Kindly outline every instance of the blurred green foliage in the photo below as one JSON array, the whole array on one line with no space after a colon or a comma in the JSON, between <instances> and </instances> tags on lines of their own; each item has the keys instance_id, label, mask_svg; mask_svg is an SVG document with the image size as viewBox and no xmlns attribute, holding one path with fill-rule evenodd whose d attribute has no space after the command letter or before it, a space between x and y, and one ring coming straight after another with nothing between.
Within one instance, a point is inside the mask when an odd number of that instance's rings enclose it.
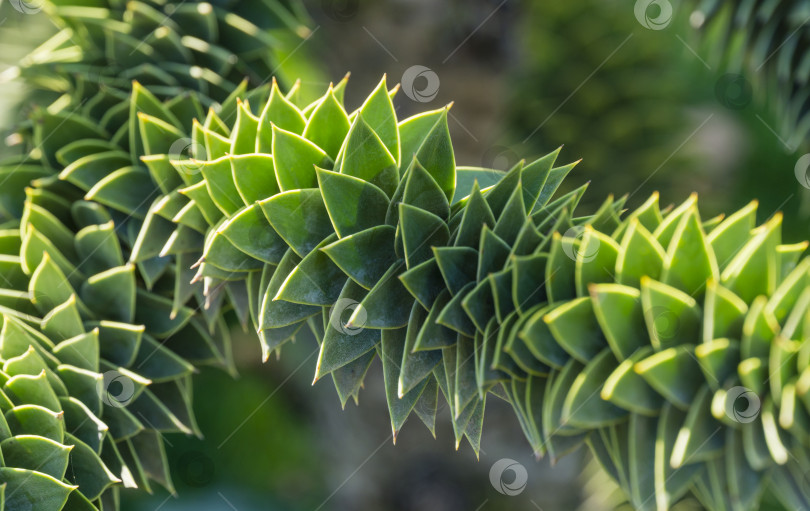
<instances>
[{"instance_id":1,"label":"blurred green foliage","mask_svg":"<svg viewBox=\"0 0 810 511\"><path fill-rule=\"evenodd\" d=\"M574 172L583 180L590 180L593 193L586 194L585 200L603 197L605 193L630 194L629 205L636 205L653 191L661 191L663 203L678 202L692 191L699 191L704 210L714 214L738 209L755 197L760 201L761 220L779 210L785 212L785 237L794 241L808 236L805 192L793 174L799 154L776 135L777 122L753 99L752 86L746 77L731 74L688 22L692 4L676 1L673 19L662 30L650 30L637 21L630 3L616 0L581 0L574 2L523 2L518 27L518 55L512 71L507 121L512 151L523 156L539 154L561 144L575 144L569 156L584 159Z\"/></svg>"},{"instance_id":2,"label":"blurred green foliage","mask_svg":"<svg viewBox=\"0 0 810 511\"><path fill-rule=\"evenodd\" d=\"M575 155L583 158L582 168L577 168L580 178L593 180L594 188L618 194L637 192L638 199L673 182L672 168L689 169L680 173L675 190L667 190L683 196L691 190L696 173L683 153L677 153L659 171L652 175L689 133L688 116L683 106L693 94L697 73L694 56L691 60L683 55L681 43L670 33L647 30L638 23L626 3L609 0L583 0L575 2L524 2L519 24L519 60L515 67L509 102L509 128L516 142L528 145L535 154L563 144L574 144ZM603 194L593 193L599 201Z\"/></svg>"},{"instance_id":3,"label":"blurred green foliage","mask_svg":"<svg viewBox=\"0 0 810 511\"><path fill-rule=\"evenodd\" d=\"M165 511L184 509L228 509L228 502L240 509L299 510L316 508L326 497L324 474L329 468L321 464L318 452L317 427L313 426L305 408L295 404L291 386L275 392L285 373L274 371L277 381L268 381L268 368L253 366L243 370L241 376L235 380L221 371L205 369L195 377L194 407L204 439L173 435L167 439L167 454L173 469L178 496L167 501L161 509ZM155 509L169 496L164 492L150 496L123 493L124 510ZM235 418L244 418L242 425L236 430Z\"/></svg>"}]
</instances>

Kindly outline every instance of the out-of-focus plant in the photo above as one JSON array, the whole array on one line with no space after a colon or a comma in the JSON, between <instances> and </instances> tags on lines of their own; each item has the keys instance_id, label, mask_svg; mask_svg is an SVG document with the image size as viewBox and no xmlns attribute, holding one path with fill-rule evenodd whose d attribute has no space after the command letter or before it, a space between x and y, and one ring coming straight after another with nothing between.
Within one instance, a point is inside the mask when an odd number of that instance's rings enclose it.
<instances>
[{"instance_id":1,"label":"out-of-focus plant","mask_svg":"<svg viewBox=\"0 0 810 511\"><path fill-rule=\"evenodd\" d=\"M59 28L58 32L4 74L6 79L21 75L28 82L40 88L69 95L74 105L90 99L100 90L105 92L108 104L118 91L128 91L133 79L150 86L154 94L162 98L168 98L194 90L201 93L201 101L206 108L214 102L221 102L246 78L253 87L266 82L271 75L292 82L296 76L316 77L318 73L304 53L298 54L298 47L311 33L307 17L299 1L269 0L250 2L231 0L168 2L145 0L126 2L114 0L95 0L88 2L68 0L48 0L39 6ZM287 58L295 51L296 59Z\"/></svg>"},{"instance_id":2,"label":"out-of-focus plant","mask_svg":"<svg viewBox=\"0 0 810 511\"><path fill-rule=\"evenodd\" d=\"M536 152L578 137L584 177L600 189L629 194L631 204L657 189L666 201L692 190L700 191L705 209L719 211L739 208L753 197L759 198L764 212L786 211L786 234L798 240L807 236L806 165L795 152L802 147L786 134L795 123L802 88L800 67L785 64L777 71L777 56L800 55L804 29L799 30L803 2L739 3L716 1L640 1L630 6L622 2L585 1L569 3L526 3L517 41L520 48L512 76L509 123L511 146L506 152L513 157L524 148ZM765 113L761 101L797 106L790 112ZM764 166L775 179L762 180ZM761 55L772 55L760 69ZM784 123L781 133L774 118ZM786 93L793 82L794 96ZM690 23L703 26L696 32Z\"/></svg>"},{"instance_id":3,"label":"out-of-focus plant","mask_svg":"<svg viewBox=\"0 0 810 511\"><path fill-rule=\"evenodd\" d=\"M808 46L810 42L810 29L806 26L810 13L810 3L805 0L730 2L719 0L700 0L688 4L693 10L690 17L691 24L701 30L705 54L712 65L726 69L730 73L743 74L750 79L750 83L740 81L740 87L756 88L758 99L772 109L774 118L779 122L777 131L782 135L787 145L792 148L807 147L810 130L810 65L808 61Z\"/></svg>"},{"instance_id":4,"label":"out-of-focus plant","mask_svg":"<svg viewBox=\"0 0 810 511\"><path fill-rule=\"evenodd\" d=\"M591 180L595 187L619 194L636 192L635 198L643 197L665 186L670 193L683 195L694 189L698 176L687 152L679 152L667 158L689 134L685 104L695 97L695 64L700 65L672 34L646 29L639 23L626 2L586 0L578 2L524 2L518 28L516 65L510 82L507 120L515 153L541 153L545 149L580 139L582 147L579 151L584 160L583 178ZM654 172L666 163L668 169L679 168L678 179L673 181L671 172Z\"/></svg>"}]
</instances>

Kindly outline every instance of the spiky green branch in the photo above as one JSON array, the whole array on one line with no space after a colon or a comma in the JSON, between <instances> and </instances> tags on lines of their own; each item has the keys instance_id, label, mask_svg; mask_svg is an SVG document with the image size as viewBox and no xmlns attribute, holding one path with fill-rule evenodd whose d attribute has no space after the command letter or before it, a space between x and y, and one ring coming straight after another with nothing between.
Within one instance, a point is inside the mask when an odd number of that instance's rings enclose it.
<instances>
[{"instance_id":1,"label":"spiky green branch","mask_svg":"<svg viewBox=\"0 0 810 511\"><path fill-rule=\"evenodd\" d=\"M412 411L433 429L439 393L448 401L457 443L465 436L478 451L486 398L491 394L511 402L534 452L557 457L586 442L638 509L666 509L690 491L709 509L754 509L768 484L790 506L804 505L806 498L801 486L808 464L805 438L810 372L807 368L808 260L799 259L807 244L782 245L778 215L756 228L754 203L725 219L701 220L694 196L676 208L660 210L657 196L623 216L624 201L607 200L597 213L579 218L573 213L585 187L555 198L555 190L574 165L555 166L557 152L503 174L484 169L456 167L444 108L398 121L384 79L358 110L347 112L334 88L313 104L297 107L274 86L248 101L235 100L236 122L230 127L213 111L187 135L173 122L171 111L136 85L132 108L150 107L136 115L144 153L140 157L161 197L139 212L144 222L130 260L160 254L193 263L193 281L203 281L208 291L237 285L248 293L231 301L240 318L250 317L266 354L277 351L302 328L310 328L321 344L315 379L331 375L343 403L358 392L370 362L381 357L393 429L396 434ZM117 172L80 184L92 197L124 212L132 201L132 181ZM101 157L97 153L67 167L62 177L76 180ZM190 137L195 159L170 154L175 139ZM494 184L481 189L474 177Z\"/></svg>"}]
</instances>

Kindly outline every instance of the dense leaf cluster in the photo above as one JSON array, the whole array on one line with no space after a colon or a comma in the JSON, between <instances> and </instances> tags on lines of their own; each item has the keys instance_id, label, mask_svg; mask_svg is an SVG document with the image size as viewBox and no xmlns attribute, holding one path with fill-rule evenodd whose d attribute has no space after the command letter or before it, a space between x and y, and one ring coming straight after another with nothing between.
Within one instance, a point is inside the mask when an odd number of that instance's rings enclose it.
<instances>
[{"instance_id":1,"label":"dense leaf cluster","mask_svg":"<svg viewBox=\"0 0 810 511\"><path fill-rule=\"evenodd\" d=\"M801 507L807 498L803 489L810 385L807 333L810 317L809 261L800 259L808 244L782 245L779 215L757 227L755 202L726 219L701 220L694 196L676 208L659 208L657 194L631 213L623 214L624 201L607 200L595 214L581 217L573 213L586 187L555 198L555 191L574 164L555 167L556 152L503 174L487 169L456 167L444 108L398 121L384 79L358 110L347 112L341 101L343 82L312 104L299 107L273 87L267 102L238 101L236 121L229 127L212 112L191 130L195 158L175 159L168 151L172 139L185 135L172 127L167 111L138 116L146 154L142 159L166 195L153 203L153 219L142 238L166 243L161 253L192 254L196 275L211 290L243 282L248 296L233 306L257 329L266 357L307 326L321 343L315 379L331 375L343 403L358 392L372 359L381 357L393 430L396 434L412 411L433 430L439 395L447 401L458 443L464 436L478 452L486 398L493 394L511 403L536 454L557 457L586 442L638 509L667 509L690 491L709 509L755 509L768 483L789 507ZM197 232L194 249L166 250L178 233L190 229Z\"/></svg>"},{"instance_id":2,"label":"dense leaf cluster","mask_svg":"<svg viewBox=\"0 0 810 511\"><path fill-rule=\"evenodd\" d=\"M187 130L212 105L227 113L227 98L244 90L249 80L258 85L273 72L284 74L278 63L307 35L297 4L272 1L251 4L250 22L243 15L244 3L168 2L51 2L43 6L61 30L6 75L21 74L31 86L53 92L54 102L33 112L29 122L19 125L18 155L0 163L0 312L1 395L0 448L0 508L13 510L118 509L122 488L150 489L155 482L173 491L161 435L170 432L199 434L193 415L191 375L203 364L233 370L228 329L221 311L206 309L202 285L185 287L182 303L175 300L177 282L189 283L184 274L177 278L175 260L157 255L132 259L148 202L143 205L128 199L142 200L155 189L139 157L142 152L136 111L151 111L132 87L132 76L139 76L165 104L149 93L148 100L172 110L173 119ZM105 180L131 184L125 200L111 196Z\"/></svg>"}]
</instances>

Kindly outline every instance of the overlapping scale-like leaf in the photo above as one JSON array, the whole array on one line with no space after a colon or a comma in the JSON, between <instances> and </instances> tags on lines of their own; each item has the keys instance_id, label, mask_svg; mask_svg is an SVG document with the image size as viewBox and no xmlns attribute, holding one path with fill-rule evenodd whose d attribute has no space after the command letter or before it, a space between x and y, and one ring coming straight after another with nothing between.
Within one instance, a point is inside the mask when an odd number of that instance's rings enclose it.
<instances>
[{"instance_id":1,"label":"overlapping scale-like leaf","mask_svg":"<svg viewBox=\"0 0 810 511\"><path fill-rule=\"evenodd\" d=\"M3 77L21 76L31 84L54 93L52 105L35 109L30 121L19 126L22 154L0 164L4 185L0 193L0 316L3 322L2 339L3 382L10 386L0 404L10 428L2 436L2 509L118 509L120 487L150 489L151 481L172 489L162 446L162 432L197 433L191 409L190 376L198 365L209 364L232 370L229 339L221 308L225 295L244 323L249 313L244 281L219 285L223 279L192 282L195 272L191 268L211 242L205 235L210 224L233 212L232 189L220 194L201 211L189 197L208 197L201 172L194 159L212 157L194 150L210 140L212 153L236 155L244 149L240 141L256 142L247 103L264 104L271 92L270 85L247 91L247 83L262 84L274 73L284 80L289 66L288 52L296 50L295 70L307 66L298 46L310 33L295 2L209 4L205 2L46 2L43 7L60 31ZM222 276L225 267L249 258L228 244L213 245L210 268ZM253 171L236 180L238 194L248 194L247 204L265 195L264 183ZM230 158L205 170L208 175L231 174ZM275 105L300 103L301 89L296 86ZM303 118L288 117L279 127L303 131ZM241 137L224 145L234 118ZM247 236L245 224L230 230L235 240ZM161 153L162 158L140 160L145 153Z\"/></svg>"},{"instance_id":2,"label":"overlapping scale-like leaf","mask_svg":"<svg viewBox=\"0 0 810 511\"><path fill-rule=\"evenodd\" d=\"M229 361L221 314L227 304L258 332L265 358L307 328L321 346L315 378L331 375L341 401L356 400L369 364L380 356L394 435L413 412L433 431L440 392L448 403L457 445L465 437L478 452L486 398L492 394L510 402L534 451L557 458L585 442L638 509L665 510L691 491L708 509L755 509L767 483L792 507L807 506L797 478L810 469L806 454L808 391L808 264L799 258L807 245L782 245L778 216L755 228L755 204L726 219L701 220L694 196L675 209L660 209L657 196L624 215L624 200L608 199L592 216L574 216L585 186L558 197L555 191L575 164L554 167L559 151L506 172L456 166L444 108L399 121L391 99L396 92L383 80L356 111L343 106L345 80L306 106L296 88L284 95L276 83L250 90L235 77L266 72L262 51L271 41L238 16L200 2L180 7L153 31L162 7L130 2L125 6L129 29L97 30L92 9L52 8L66 26L81 29L90 46L109 49L126 72L110 68L89 81L86 64L75 65L77 89L91 99L76 112L55 108L38 112L31 136L44 165L4 167L16 191L33 182L27 198L2 193L0 213L17 221L0 244L10 254L1 261L9 288L0 297L8 340L3 345L10 411L20 401L8 424L30 424L34 405L57 414L68 394L110 429L97 440L85 431L61 430L42 413L42 432L19 431L52 440L29 449L56 451L71 444L77 461L109 444L122 451L89 481L59 481L62 463L51 464L43 474L64 485L66 498L105 498L103 470L126 483L167 482L166 475L148 473L131 453L158 438L152 431L195 431L182 384L194 363ZM126 408L107 407L92 396L94 376L114 369L132 379L135 398ZM199 43L221 39L240 43L238 52ZM29 471L15 444L9 444L9 457ZM158 69L152 62L157 51L172 62ZM1 473L10 483L21 480L17 471ZM135 69L140 82L127 93Z\"/></svg>"},{"instance_id":3,"label":"overlapping scale-like leaf","mask_svg":"<svg viewBox=\"0 0 810 511\"><path fill-rule=\"evenodd\" d=\"M535 452L558 457L586 442L638 509L666 510L690 492L709 509L754 509L773 475L806 473L803 453L810 377L807 368L808 263L800 258L807 245L782 245L779 215L755 228L755 203L728 217L702 221L694 195L678 207L661 209L656 194L636 210L624 213L624 200L609 199L591 216L574 216L585 187L556 198L556 189L574 164L555 167L557 152L505 172L455 167L443 109L397 122L384 79L358 110L349 113L330 88L323 97L305 108L264 106L254 151L231 157L225 148L245 135L240 129L217 127L221 134L203 139L201 169L229 158L232 172L201 172L203 181L178 186L208 224L197 276L210 281L207 290L245 278L252 315L266 357L308 327L321 345L315 380L331 374L342 403L357 395L372 358L381 357L394 435L413 411L433 431L438 391L448 402L457 443L465 436L477 452L486 397L494 395L511 403ZM796 484L776 485L787 503L806 500ZM241 180L255 179L265 196L239 193ZM146 154L144 161L161 160L160 154Z\"/></svg>"},{"instance_id":4,"label":"overlapping scale-like leaf","mask_svg":"<svg viewBox=\"0 0 810 511\"><path fill-rule=\"evenodd\" d=\"M224 322L218 322L216 335L210 335L202 319L185 313L170 321L171 301L138 286L135 267L125 261L109 212L96 202L80 201L45 211L29 195L18 227L7 226L1 232L4 266L0 310L3 324L0 339L3 387L0 393L0 408L4 415L0 429L3 466L0 476L5 487L5 509L117 508L121 488L149 488L152 481L173 490L161 436L163 432L197 433L192 413L189 379L197 364L224 363L228 346Z\"/></svg>"}]
</instances>

